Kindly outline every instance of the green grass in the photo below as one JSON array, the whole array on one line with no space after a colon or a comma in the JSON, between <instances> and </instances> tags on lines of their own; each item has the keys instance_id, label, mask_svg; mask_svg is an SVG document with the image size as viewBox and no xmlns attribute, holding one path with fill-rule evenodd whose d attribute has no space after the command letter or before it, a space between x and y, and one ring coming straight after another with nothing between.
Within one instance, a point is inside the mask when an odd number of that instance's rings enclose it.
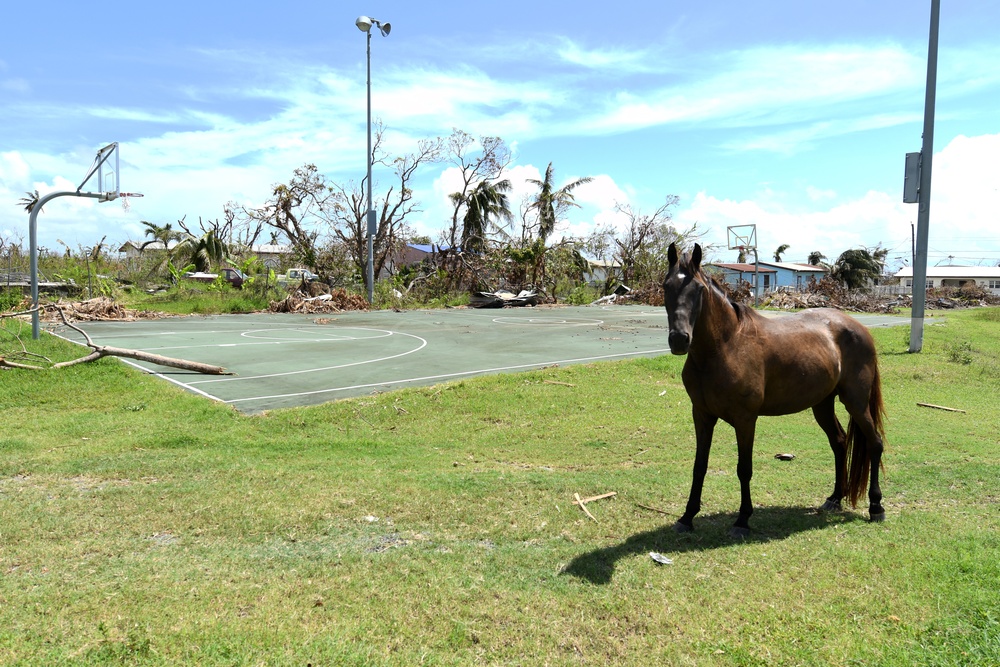
<instances>
[{"instance_id":1,"label":"green grass","mask_svg":"<svg viewBox=\"0 0 1000 667\"><path fill-rule=\"evenodd\" d=\"M286 291L273 287L268 290L252 287L239 290L223 283L209 284L181 279L180 284L158 293L150 294L139 291L125 292L120 297L123 305L138 310L158 311L181 315L201 314L202 315L244 313L267 310L271 301L283 299L287 295Z\"/></svg>"},{"instance_id":2,"label":"green grass","mask_svg":"<svg viewBox=\"0 0 1000 667\"><path fill-rule=\"evenodd\" d=\"M997 401L1000 396L1000 309L957 312L928 322L922 354L908 355L905 329L877 329L888 412L884 524L868 524L862 510L824 516L811 512L832 489L832 455L808 414L760 420L755 456L753 537L739 542L726 537L739 503L732 429L719 426L696 534L676 535L669 528L686 501L694 448L688 401L679 380L681 360L672 357L561 368L474 380L250 417L178 390L111 359L52 372L0 372L0 665L469 665L979 665L1000 664L1000 547L997 506L1000 490ZM49 337L33 344L21 333L30 350L56 360L80 353ZM609 491L619 496L588 505L599 522L590 521L571 500ZM917 401L960 408L964 414L917 407ZM659 567L647 555L654 550L675 562ZM793 462L775 461L775 452L795 452ZM638 506L660 507L669 517Z\"/></svg>"}]
</instances>

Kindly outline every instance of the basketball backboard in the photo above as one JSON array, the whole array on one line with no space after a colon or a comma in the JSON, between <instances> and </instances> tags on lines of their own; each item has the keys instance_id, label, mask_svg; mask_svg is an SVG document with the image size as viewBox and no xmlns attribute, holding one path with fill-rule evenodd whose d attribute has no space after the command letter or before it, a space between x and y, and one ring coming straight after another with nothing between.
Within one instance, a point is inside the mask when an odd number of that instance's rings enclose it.
<instances>
[{"instance_id":1,"label":"basketball backboard","mask_svg":"<svg viewBox=\"0 0 1000 667\"><path fill-rule=\"evenodd\" d=\"M101 201L110 201L120 197L119 171L119 160L118 143L114 142L105 146L98 151L93 164L78 188L77 193L82 192L89 182L92 186L96 185L96 193L105 195ZM96 183L93 181L96 175Z\"/></svg>"},{"instance_id":2,"label":"basketball backboard","mask_svg":"<svg viewBox=\"0 0 1000 667\"><path fill-rule=\"evenodd\" d=\"M756 250L757 244L755 223L747 225L731 226L727 227L728 247L730 250L739 249L745 250L750 248Z\"/></svg>"}]
</instances>

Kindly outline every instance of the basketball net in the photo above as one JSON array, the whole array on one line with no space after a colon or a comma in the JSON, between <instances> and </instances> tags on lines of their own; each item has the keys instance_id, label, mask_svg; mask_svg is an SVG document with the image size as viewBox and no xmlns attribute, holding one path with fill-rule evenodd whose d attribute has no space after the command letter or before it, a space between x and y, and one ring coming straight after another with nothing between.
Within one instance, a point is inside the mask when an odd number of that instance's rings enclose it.
<instances>
[{"instance_id":1,"label":"basketball net","mask_svg":"<svg viewBox=\"0 0 1000 667\"><path fill-rule=\"evenodd\" d=\"M129 197L135 197L140 198L144 196L143 194L139 193L133 193L123 192L118 195L118 197L121 201L123 210L127 214L130 210L130 206Z\"/></svg>"}]
</instances>

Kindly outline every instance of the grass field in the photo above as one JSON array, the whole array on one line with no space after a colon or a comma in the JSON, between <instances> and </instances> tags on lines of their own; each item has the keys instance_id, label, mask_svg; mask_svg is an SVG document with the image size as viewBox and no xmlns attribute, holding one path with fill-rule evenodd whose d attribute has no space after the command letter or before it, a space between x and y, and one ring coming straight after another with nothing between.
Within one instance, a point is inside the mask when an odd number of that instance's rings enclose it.
<instances>
[{"instance_id":1,"label":"grass field","mask_svg":"<svg viewBox=\"0 0 1000 667\"><path fill-rule=\"evenodd\" d=\"M696 534L678 536L669 529L686 502L694 446L688 401L679 379L682 359L672 357L560 368L473 380L249 417L184 392L111 360L49 372L0 372L0 665L901 665L1000 665L1000 417L1000 308L949 313L928 323L923 353L907 355L908 328L877 329L888 414L884 525L865 522L866 508L834 515L814 513L832 488L832 454L809 414L763 419L758 426L751 539L736 542L726 535L739 503L732 428L719 425ZM59 340L23 337L30 351L60 360L80 353ZM611 491L619 495L587 505L597 521L587 518L572 500ZM964 413L918 407L918 401L963 409ZM648 556L654 550L673 559L660 566ZM778 451L797 454L791 463L773 459Z\"/></svg>"}]
</instances>

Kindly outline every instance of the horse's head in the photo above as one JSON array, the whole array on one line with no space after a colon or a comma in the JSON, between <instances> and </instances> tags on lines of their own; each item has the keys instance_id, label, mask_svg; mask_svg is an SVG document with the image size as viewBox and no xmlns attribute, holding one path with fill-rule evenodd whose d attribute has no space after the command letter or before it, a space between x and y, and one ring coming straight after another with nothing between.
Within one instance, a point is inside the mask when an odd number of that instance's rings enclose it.
<instances>
[{"instance_id":1,"label":"horse's head","mask_svg":"<svg viewBox=\"0 0 1000 667\"><path fill-rule=\"evenodd\" d=\"M707 287L702 278L701 271L702 248L696 243L691 255L680 256L675 243L671 243L668 252L669 267L663 284L664 300L669 326L668 343L672 354L683 355L687 353L691 345L693 330L701 312L703 295Z\"/></svg>"}]
</instances>

